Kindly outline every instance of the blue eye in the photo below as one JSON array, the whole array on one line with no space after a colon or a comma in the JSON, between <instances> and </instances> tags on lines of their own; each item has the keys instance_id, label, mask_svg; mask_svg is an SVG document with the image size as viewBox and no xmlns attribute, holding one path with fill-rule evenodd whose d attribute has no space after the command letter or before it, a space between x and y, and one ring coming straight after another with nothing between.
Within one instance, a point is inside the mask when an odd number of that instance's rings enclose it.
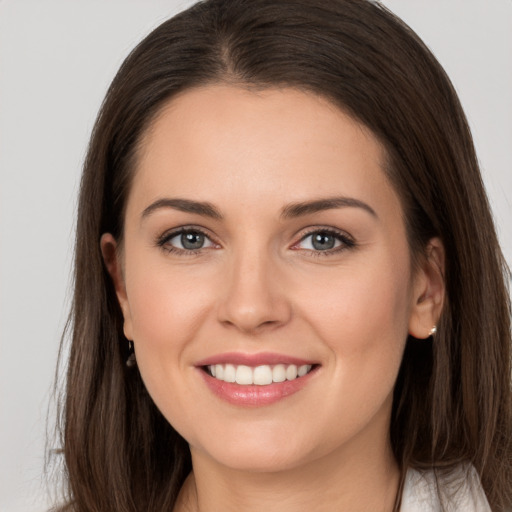
<instances>
[{"instance_id":1,"label":"blue eye","mask_svg":"<svg viewBox=\"0 0 512 512\"><path fill-rule=\"evenodd\" d=\"M187 250L194 250L202 248L204 246L206 238L203 234L199 233L191 232L183 233L170 240L178 240L182 247Z\"/></svg>"},{"instance_id":2,"label":"blue eye","mask_svg":"<svg viewBox=\"0 0 512 512\"><path fill-rule=\"evenodd\" d=\"M323 229L325 230L318 230L310 233L303 237L299 243L295 247L302 249L318 252L336 252L345 248L355 247L355 242L346 235L333 231Z\"/></svg>"},{"instance_id":3,"label":"blue eye","mask_svg":"<svg viewBox=\"0 0 512 512\"><path fill-rule=\"evenodd\" d=\"M334 248L340 245L340 242L331 234L323 232L318 232L312 234L307 237L310 241L311 248L317 250L329 250Z\"/></svg>"},{"instance_id":4,"label":"blue eye","mask_svg":"<svg viewBox=\"0 0 512 512\"><path fill-rule=\"evenodd\" d=\"M214 244L205 234L198 230L188 229L185 229L165 235L158 241L158 245L163 247L170 252L177 251L199 251L202 249L214 246Z\"/></svg>"}]
</instances>

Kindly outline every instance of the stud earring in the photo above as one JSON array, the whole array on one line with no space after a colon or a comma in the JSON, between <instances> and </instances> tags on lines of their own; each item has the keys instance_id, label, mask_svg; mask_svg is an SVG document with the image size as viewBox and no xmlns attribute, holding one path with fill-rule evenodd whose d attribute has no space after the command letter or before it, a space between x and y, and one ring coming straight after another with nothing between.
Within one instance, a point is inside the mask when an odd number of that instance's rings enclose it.
<instances>
[{"instance_id":1,"label":"stud earring","mask_svg":"<svg viewBox=\"0 0 512 512\"><path fill-rule=\"evenodd\" d=\"M437 332L437 326L434 326L429 332L429 336L434 336Z\"/></svg>"},{"instance_id":2,"label":"stud earring","mask_svg":"<svg viewBox=\"0 0 512 512\"><path fill-rule=\"evenodd\" d=\"M136 364L136 359L135 355L133 342L130 340L128 342L128 347L129 355L126 361L126 365L129 369L130 368L134 367Z\"/></svg>"}]
</instances>

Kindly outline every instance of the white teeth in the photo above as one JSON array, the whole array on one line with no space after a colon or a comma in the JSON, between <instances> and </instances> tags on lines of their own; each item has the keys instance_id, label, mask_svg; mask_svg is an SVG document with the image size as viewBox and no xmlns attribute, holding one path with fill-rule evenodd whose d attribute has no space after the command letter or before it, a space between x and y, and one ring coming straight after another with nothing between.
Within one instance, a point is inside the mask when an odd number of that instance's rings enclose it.
<instances>
[{"instance_id":1,"label":"white teeth","mask_svg":"<svg viewBox=\"0 0 512 512\"><path fill-rule=\"evenodd\" d=\"M297 379L297 366L295 365L289 365L286 369L286 379L289 380L294 380L296 377Z\"/></svg>"},{"instance_id":2,"label":"white teeth","mask_svg":"<svg viewBox=\"0 0 512 512\"><path fill-rule=\"evenodd\" d=\"M284 382L286 379L286 369L285 369L284 365L280 364L281 365L276 365L272 370L272 381L275 382Z\"/></svg>"},{"instance_id":3,"label":"white teeth","mask_svg":"<svg viewBox=\"0 0 512 512\"><path fill-rule=\"evenodd\" d=\"M259 385L267 385L272 383L273 379L272 373L272 369L267 365L262 365L264 366L259 366L254 369L254 384Z\"/></svg>"},{"instance_id":4,"label":"white teeth","mask_svg":"<svg viewBox=\"0 0 512 512\"><path fill-rule=\"evenodd\" d=\"M299 367L297 371L299 377L302 377L307 374L311 367L310 365L303 365Z\"/></svg>"},{"instance_id":5,"label":"white teeth","mask_svg":"<svg viewBox=\"0 0 512 512\"><path fill-rule=\"evenodd\" d=\"M226 364L224 370L224 376L222 380L226 381L224 382L232 383L236 381L236 369L234 365L228 364Z\"/></svg>"},{"instance_id":6,"label":"white teeth","mask_svg":"<svg viewBox=\"0 0 512 512\"><path fill-rule=\"evenodd\" d=\"M231 383L235 382L240 385L268 385L272 383L279 383L287 380L290 381L308 374L312 370L312 365L303 365L298 367L292 364L290 365L279 364L274 366L266 365L261 365L255 368L244 365L240 365L236 366L231 364L217 364L208 366L209 373L216 379Z\"/></svg>"},{"instance_id":7,"label":"white teeth","mask_svg":"<svg viewBox=\"0 0 512 512\"><path fill-rule=\"evenodd\" d=\"M252 369L247 366L241 365L236 368L236 377L235 379L237 384L246 385L253 384L253 380Z\"/></svg>"}]
</instances>

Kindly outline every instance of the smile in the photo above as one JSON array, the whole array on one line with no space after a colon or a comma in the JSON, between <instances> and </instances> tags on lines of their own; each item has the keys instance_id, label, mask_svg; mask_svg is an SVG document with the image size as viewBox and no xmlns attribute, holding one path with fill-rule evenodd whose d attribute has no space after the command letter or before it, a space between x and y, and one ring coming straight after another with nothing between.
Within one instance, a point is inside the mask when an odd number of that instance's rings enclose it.
<instances>
[{"instance_id":1,"label":"smile","mask_svg":"<svg viewBox=\"0 0 512 512\"><path fill-rule=\"evenodd\" d=\"M229 383L234 383L247 386L251 385L264 386L270 385L274 383L282 383L286 381L292 381L305 376L312 370L313 365L307 364L298 366L294 364L284 365L286 364L268 365L261 365L254 367L245 365L223 364L214 364L205 367L208 374L217 380Z\"/></svg>"}]
</instances>

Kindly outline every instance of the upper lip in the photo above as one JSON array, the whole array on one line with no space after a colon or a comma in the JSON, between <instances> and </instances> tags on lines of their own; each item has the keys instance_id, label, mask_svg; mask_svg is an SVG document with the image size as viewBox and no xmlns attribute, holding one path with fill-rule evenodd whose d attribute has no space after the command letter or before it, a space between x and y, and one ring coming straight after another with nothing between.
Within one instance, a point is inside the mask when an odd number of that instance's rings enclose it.
<instances>
[{"instance_id":1,"label":"upper lip","mask_svg":"<svg viewBox=\"0 0 512 512\"><path fill-rule=\"evenodd\" d=\"M244 365L252 367L263 365L273 365L282 364L289 365L293 364L299 366L308 364L312 365L317 363L314 361L300 358L283 354L266 352L252 354L232 352L214 355L212 356L197 362L195 366L209 366L219 364L223 364Z\"/></svg>"}]
</instances>

